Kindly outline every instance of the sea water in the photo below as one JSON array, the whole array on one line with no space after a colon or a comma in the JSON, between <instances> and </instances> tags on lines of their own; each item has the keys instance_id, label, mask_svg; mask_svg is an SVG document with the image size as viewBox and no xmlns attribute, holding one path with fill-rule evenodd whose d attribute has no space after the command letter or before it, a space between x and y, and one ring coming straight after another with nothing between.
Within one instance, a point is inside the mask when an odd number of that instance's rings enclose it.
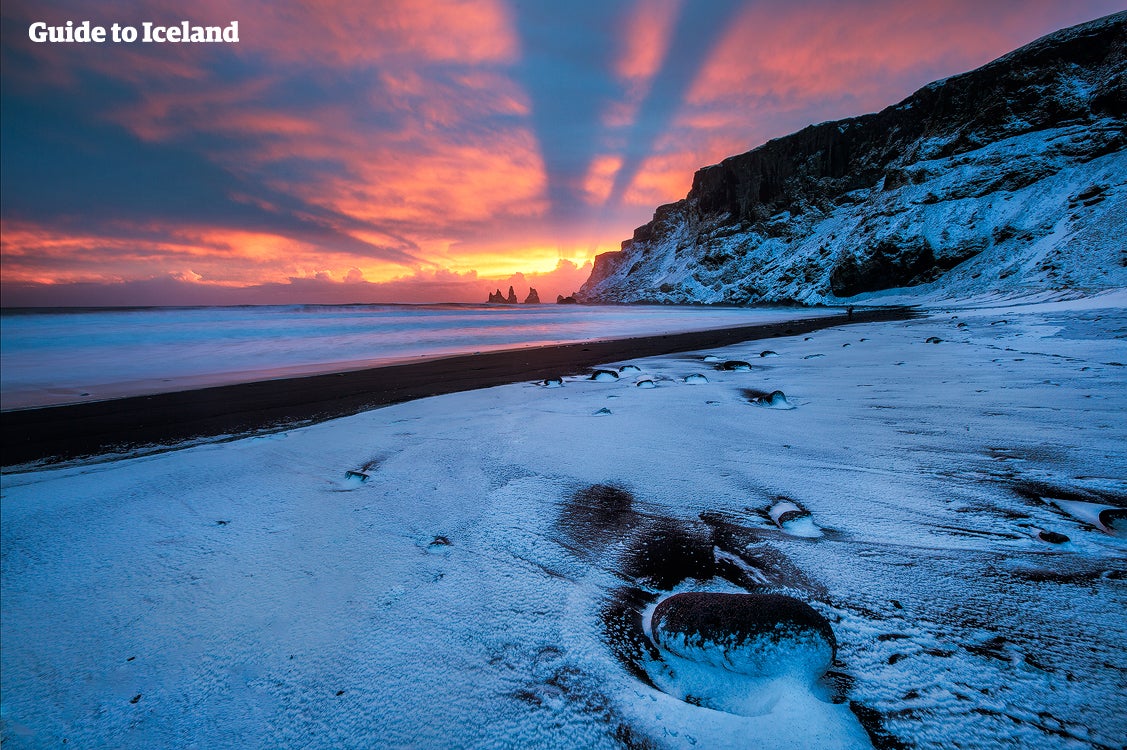
<instances>
[{"instance_id":1,"label":"sea water","mask_svg":"<svg viewBox=\"0 0 1127 750\"><path fill-rule=\"evenodd\" d=\"M621 338L757 324L830 314L828 310L646 306L506 305L316 305L156 308L6 309L0 315L0 407L10 409L70 403L299 375L349 370L435 357L562 343Z\"/></svg>"}]
</instances>

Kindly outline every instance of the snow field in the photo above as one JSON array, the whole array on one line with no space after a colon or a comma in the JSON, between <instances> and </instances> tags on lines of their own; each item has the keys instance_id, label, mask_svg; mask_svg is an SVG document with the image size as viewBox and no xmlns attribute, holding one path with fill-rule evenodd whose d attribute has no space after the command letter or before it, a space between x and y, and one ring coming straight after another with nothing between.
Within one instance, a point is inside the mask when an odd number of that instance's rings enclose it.
<instances>
[{"instance_id":1,"label":"snow field","mask_svg":"<svg viewBox=\"0 0 1127 750\"><path fill-rule=\"evenodd\" d=\"M913 321L849 326L769 342L777 357L760 358L764 343L634 361L640 372L606 383L569 375L558 389L527 383L421 400L287 432L118 461L3 476L2 730L4 747L219 747L612 747L631 742L659 747L862 747L891 738L909 747L1116 747L1127 734L1125 695L1127 540L1084 509L1127 506L1125 308L1064 303L939 310ZM821 680L760 680L648 647L648 612L670 593L754 591L785 594L806 602L829 620L837 642L837 660ZM746 393L784 391L792 410L757 408ZM804 512L821 537L793 535L787 503ZM1061 545L1039 539L1042 529L1070 537ZM735 360L752 362L747 370L722 369Z\"/></svg>"}]
</instances>

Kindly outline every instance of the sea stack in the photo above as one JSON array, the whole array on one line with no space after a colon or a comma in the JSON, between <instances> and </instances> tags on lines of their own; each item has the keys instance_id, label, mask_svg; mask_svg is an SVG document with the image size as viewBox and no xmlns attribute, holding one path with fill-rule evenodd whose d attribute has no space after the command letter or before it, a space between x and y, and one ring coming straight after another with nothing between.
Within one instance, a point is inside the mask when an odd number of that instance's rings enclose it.
<instances>
[{"instance_id":1,"label":"sea stack","mask_svg":"<svg viewBox=\"0 0 1127 750\"><path fill-rule=\"evenodd\" d=\"M513 286L510 286L507 297L504 301L509 304L517 304L518 300L514 290Z\"/></svg>"},{"instance_id":2,"label":"sea stack","mask_svg":"<svg viewBox=\"0 0 1127 750\"><path fill-rule=\"evenodd\" d=\"M524 301L525 304L540 304L540 299L536 289L531 287L528 295Z\"/></svg>"}]
</instances>

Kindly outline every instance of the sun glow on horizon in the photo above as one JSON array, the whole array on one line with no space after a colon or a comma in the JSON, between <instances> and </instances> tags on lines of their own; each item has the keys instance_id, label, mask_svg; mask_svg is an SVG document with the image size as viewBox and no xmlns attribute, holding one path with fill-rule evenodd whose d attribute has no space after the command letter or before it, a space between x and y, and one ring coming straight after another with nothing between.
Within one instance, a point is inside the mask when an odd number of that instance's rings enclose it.
<instances>
[{"instance_id":1,"label":"sun glow on horizon","mask_svg":"<svg viewBox=\"0 0 1127 750\"><path fill-rule=\"evenodd\" d=\"M484 287L511 278L539 278L568 295L597 253L615 250L659 205L685 197L696 169L818 121L856 115L893 103L932 79L963 72L1052 30L1118 10L1114 2L1030 0L1020 10L966 0L933 0L908 6L894 0L783 2L651 0L609 4L579 0L564 14L549 6L500 0L412 0L378 5L342 0L329 8L315 0L227 0L205 3L198 12L242 18L245 39L237 45L107 45L97 48L31 43L25 22L44 14L23 0L5 6L2 59L4 129L0 254L5 289L55 288L35 299L66 305L71 285L105 285L113 294L130 295L134 287L174 281L165 293L270 289L292 300L353 284L376 293L476 299ZM142 0L135 13L168 14L169 0ZM55 22L75 0L45 13Z\"/></svg>"}]
</instances>

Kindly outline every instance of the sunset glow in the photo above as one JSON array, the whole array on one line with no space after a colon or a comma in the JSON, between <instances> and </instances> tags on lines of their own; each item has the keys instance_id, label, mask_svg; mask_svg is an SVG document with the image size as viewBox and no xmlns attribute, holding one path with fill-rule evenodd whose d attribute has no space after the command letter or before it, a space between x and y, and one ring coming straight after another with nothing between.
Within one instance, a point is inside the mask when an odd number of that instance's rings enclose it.
<instances>
[{"instance_id":1,"label":"sunset glow","mask_svg":"<svg viewBox=\"0 0 1127 750\"><path fill-rule=\"evenodd\" d=\"M409 2L210 0L187 7L167 1L54 4L48 10L25 0L3 4L2 216L4 305L186 304L329 301L370 302L481 301L494 288L536 286L545 301L579 288L596 254L616 249L660 204L684 197L696 169L812 123L879 110L937 78L969 70L1045 33L1121 9L1115 2L997 2L770 2L643 0L559 5L491 0L413 0ZM32 21L66 22L240 24L240 42L232 44L48 44L27 38Z\"/></svg>"}]
</instances>

